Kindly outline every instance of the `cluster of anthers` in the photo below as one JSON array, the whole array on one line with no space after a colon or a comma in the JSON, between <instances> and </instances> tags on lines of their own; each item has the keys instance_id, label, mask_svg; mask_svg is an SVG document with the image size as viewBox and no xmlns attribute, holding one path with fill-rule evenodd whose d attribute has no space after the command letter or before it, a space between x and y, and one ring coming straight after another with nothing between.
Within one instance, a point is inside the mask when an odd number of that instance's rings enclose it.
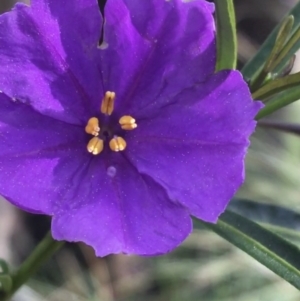
<instances>
[{"instance_id":1,"label":"cluster of anthers","mask_svg":"<svg viewBox=\"0 0 300 301\"><path fill-rule=\"evenodd\" d=\"M94 155L98 155L103 151L104 147L104 139L98 136L101 132L101 126L97 117L93 117L89 119L87 124L85 128L85 132L94 136L88 143L87 148L88 152L92 153ZM113 113L116 94L110 91L107 91L102 101L100 110L102 114L109 116ZM122 137L114 135L109 142L109 146L111 150L117 152L125 150L126 146L126 141ZM125 115L120 118L119 121L120 127L124 130L134 130L137 126L135 119L131 116Z\"/></svg>"}]
</instances>

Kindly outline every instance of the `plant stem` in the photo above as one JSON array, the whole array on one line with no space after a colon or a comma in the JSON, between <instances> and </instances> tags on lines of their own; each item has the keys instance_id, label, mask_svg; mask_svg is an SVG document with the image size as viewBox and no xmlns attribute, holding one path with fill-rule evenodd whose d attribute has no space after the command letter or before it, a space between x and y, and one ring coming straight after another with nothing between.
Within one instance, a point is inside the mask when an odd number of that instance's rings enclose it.
<instances>
[{"instance_id":1,"label":"plant stem","mask_svg":"<svg viewBox=\"0 0 300 301\"><path fill-rule=\"evenodd\" d=\"M58 250L63 246L64 242L59 241L55 241L49 232L44 238L38 245L36 248L29 256L21 265L17 271L12 274L12 288L9 293L7 293L1 301L5 301L9 299L23 284L27 282L30 277L37 271L42 264L46 261Z\"/></svg>"}]
</instances>

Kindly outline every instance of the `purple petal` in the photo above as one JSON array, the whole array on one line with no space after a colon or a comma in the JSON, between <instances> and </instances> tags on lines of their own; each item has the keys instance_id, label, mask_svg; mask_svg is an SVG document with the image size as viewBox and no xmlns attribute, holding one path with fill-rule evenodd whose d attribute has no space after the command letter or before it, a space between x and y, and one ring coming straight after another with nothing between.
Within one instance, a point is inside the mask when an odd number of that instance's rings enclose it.
<instances>
[{"instance_id":1,"label":"purple petal","mask_svg":"<svg viewBox=\"0 0 300 301\"><path fill-rule=\"evenodd\" d=\"M90 166L88 173L82 173L78 179L82 184L76 189L76 200L66 200L54 215L52 223L52 232L55 239L71 241L82 241L93 246L98 256L104 256L113 253L121 253L144 255L154 255L168 252L180 244L191 231L191 220L187 212L182 206L170 201L163 188L147 176L140 175L136 169L120 154L106 153L104 162L102 157L97 157Z\"/></svg>"},{"instance_id":2,"label":"purple petal","mask_svg":"<svg viewBox=\"0 0 300 301\"><path fill-rule=\"evenodd\" d=\"M0 55L1 59L0 78L0 88L8 95L32 106L41 113L72 123L78 124L84 122L91 116L91 112L96 108L98 110L100 100L103 95L100 72L97 65L99 61L99 51L97 45L100 36L102 20L96 0L67 1L62 5L60 1L50 0L34 0L32 7L21 4L17 4L12 11L0 16Z\"/></svg>"},{"instance_id":3,"label":"purple petal","mask_svg":"<svg viewBox=\"0 0 300 301\"><path fill-rule=\"evenodd\" d=\"M155 104L147 111L148 115L143 112L140 116L136 116L138 127L135 131L126 136L127 144L126 155L142 174L147 174L166 189L171 199L177 200L189 209L190 213L206 221L214 222L224 210L230 199L244 181L244 159L249 142L248 137L254 131L255 125L254 117L262 105L258 102L253 102L248 88L238 71L225 71L213 76L206 82L185 90L174 98L166 101L165 106L156 108Z\"/></svg>"},{"instance_id":4,"label":"purple petal","mask_svg":"<svg viewBox=\"0 0 300 301\"><path fill-rule=\"evenodd\" d=\"M105 43L102 46L102 53L104 85L104 89L115 91L117 95L116 107L119 112L124 114L131 111L133 105L143 106L154 101L163 103L166 96L170 97L176 94L184 88L204 79L215 71L215 42L214 23L210 5L201 0L185 2L179 0L171 1L157 0L153 1L127 0L108 0L105 11L104 39Z\"/></svg>"},{"instance_id":5,"label":"purple petal","mask_svg":"<svg viewBox=\"0 0 300 301\"><path fill-rule=\"evenodd\" d=\"M13 11L0 16L0 54L2 66L0 70L0 86L4 93L0 95L0 131L2 147L0 151L0 194L6 196L12 203L28 211L53 215L52 228L54 237L59 240L82 241L94 247L98 256L122 252L129 254L152 255L167 253L181 243L191 231L190 213L206 221L215 221L244 179L244 157L249 143L248 138L255 128L254 117L261 105L252 101L248 88L238 72L223 72L210 77L214 70L215 54L213 6L202 0L184 2L180 0L166 1L108 0L105 13L104 43L97 49L102 21L96 0L68 1L62 5L58 0L32 0L32 7L17 3ZM94 156L85 151L89 138L84 131L85 121L99 111L100 99L108 89L117 92L116 110L110 122L120 115L131 114L137 120L138 128L126 134L127 148L124 153L112 153L107 146L99 156Z\"/></svg>"},{"instance_id":6,"label":"purple petal","mask_svg":"<svg viewBox=\"0 0 300 301\"><path fill-rule=\"evenodd\" d=\"M80 162L80 156L77 155L81 148L86 153L85 145L86 135L81 127L70 125L49 117L44 116L33 110L30 106L18 102L14 102L2 93L0 95L0 110L1 114L0 123L1 142L0 155L0 194L8 199L17 206L27 211L46 214L53 214L55 203L60 201L62 197L62 189L70 184L70 182L64 182L65 178L61 173L70 173L74 170L65 169L64 163L67 159L73 162ZM76 163L74 168L78 167Z\"/></svg>"}]
</instances>

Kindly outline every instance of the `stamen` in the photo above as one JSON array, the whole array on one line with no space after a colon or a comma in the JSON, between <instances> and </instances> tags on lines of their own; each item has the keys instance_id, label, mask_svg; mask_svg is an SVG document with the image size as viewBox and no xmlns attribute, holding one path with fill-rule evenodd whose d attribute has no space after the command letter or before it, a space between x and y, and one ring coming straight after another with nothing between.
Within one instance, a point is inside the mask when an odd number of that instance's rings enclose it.
<instances>
[{"instance_id":1,"label":"stamen","mask_svg":"<svg viewBox=\"0 0 300 301\"><path fill-rule=\"evenodd\" d=\"M121 137L115 136L114 138L110 140L109 145L111 150L116 152L125 150L127 144L125 140Z\"/></svg>"},{"instance_id":2,"label":"stamen","mask_svg":"<svg viewBox=\"0 0 300 301\"><path fill-rule=\"evenodd\" d=\"M89 152L93 154L93 155L97 155L101 153L104 147L104 143L103 140L102 140L97 137L93 137L89 142L87 146L88 153Z\"/></svg>"},{"instance_id":3,"label":"stamen","mask_svg":"<svg viewBox=\"0 0 300 301\"><path fill-rule=\"evenodd\" d=\"M137 126L135 119L133 117L126 115L122 117L121 117L119 121L120 124L122 129L127 130L132 130L136 128Z\"/></svg>"},{"instance_id":4,"label":"stamen","mask_svg":"<svg viewBox=\"0 0 300 301\"><path fill-rule=\"evenodd\" d=\"M101 111L102 113L107 115L111 115L114 109L114 102L116 94L114 92L108 91L107 91L102 101L101 107Z\"/></svg>"},{"instance_id":5,"label":"stamen","mask_svg":"<svg viewBox=\"0 0 300 301\"><path fill-rule=\"evenodd\" d=\"M99 122L99 120L95 117L93 117L89 119L87 124L85 128L86 133L96 136L98 136L100 131Z\"/></svg>"}]
</instances>

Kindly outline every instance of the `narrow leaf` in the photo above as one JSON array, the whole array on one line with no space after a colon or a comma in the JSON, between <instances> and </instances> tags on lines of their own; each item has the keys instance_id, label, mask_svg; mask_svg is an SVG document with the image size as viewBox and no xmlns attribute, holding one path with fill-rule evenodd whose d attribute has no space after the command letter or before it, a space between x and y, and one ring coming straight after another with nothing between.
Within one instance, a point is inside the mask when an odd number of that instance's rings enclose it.
<instances>
[{"instance_id":1,"label":"narrow leaf","mask_svg":"<svg viewBox=\"0 0 300 301\"><path fill-rule=\"evenodd\" d=\"M294 211L288 208L281 206L272 204L264 203L257 202L246 199L233 199L230 203L228 207L229 210L236 213L248 218L258 223L264 227L287 239L289 239L291 242L299 244L300 238L300 213Z\"/></svg>"},{"instance_id":2,"label":"narrow leaf","mask_svg":"<svg viewBox=\"0 0 300 301\"><path fill-rule=\"evenodd\" d=\"M293 55L299 50L300 46L299 39L300 41L300 25L295 31L289 40L283 48L277 58L274 62L272 67L273 71L278 65L282 65L286 63L290 58Z\"/></svg>"},{"instance_id":3,"label":"narrow leaf","mask_svg":"<svg viewBox=\"0 0 300 301\"><path fill-rule=\"evenodd\" d=\"M216 71L227 69L235 69L237 62L237 47L236 28L236 24L234 7L233 0L215 0L216 10L217 36L217 58Z\"/></svg>"},{"instance_id":4,"label":"narrow leaf","mask_svg":"<svg viewBox=\"0 0 300 301\"><path fill-rule=\"evenodd\" d=\"M242 70L242 72L245 78L250 79L254 77L257 72L261 67L263 65L267 58L270 54L273 48L279 29L282 25L280 23L273 31L266 40L262 46L253 58L246 64ZM294 17L294 21L293 32L297 29L300 23L300 2L285 16L293 15ZM290 56L286 56L286 62L288 61L295 52L294 50L291 54L289 51ZM294 49L296 49L300 43L300 41L298 41L298 45L295 45Z\"/></svg>"},{"instance_id":5,"label":"narrow leaf","mask_svg":"<svg viewBox=\"0 0 300 301\"><path fill-rule=\"evenodd\" d=\"M275 273L300 290L300 249L286 240L252 221L228 210L221 215L217 224L213 224L201 222L207 227L242 250L267 267Z\"/></svg>"},{"instance_id":6,"label":"narrow leaf","mask_svg":"<svg viewBox=\"0 0 300 301\"><path fill-rule=\"evenodd\" d=\"M297 88L291 88L273 97L265 106L265 107L260 110L256 117L256 120L258 120L273 113L274 112L300 99L300 91L299 87L295 87Z\"/></svg>"},{"instance_id":7,"label":"narrow leaf","mask_svg":"<svg viewBox=\"0 0 300 301\"><path fill-rule=\"evenodd\" d=\"M288 208L281 206L272 204L256 202L251 200L245 199L233 199L230 203L228 207L229 210L236 213L255 221L259 223L270 224L277 226L291 229L296 230L296 229L300 230L300 219L300 213L294 211ZM299 236L300 232L299 230Z\"/></svg>"},{"instance_id":8,"label":"narrow leaf","mask_svg":"<svg viewBox=\"0 0 300 301\"><path fill-rule=\"evenodd\" d=\"M270 54L270 56L265 65L266 72L269 73L271 70L272 72L271 68L275 59L276 58L277 58L281 51L284 47L285 43L287 40L289 35L290 35L294 22L294 17L292 16L288 16L288 17L284 19L282 25L279 29L279 31L275 41L275 44Z\"/></svg>"},{"instance_id":9,"label":"narrow leaf","mask_svg":"<svg viewBox=\"0 0 300 301\"><path fill-rule=\"evenodd\" d=\"M274 46L267 60L256 77L253 78L250 86L252 91L256 91L263 83L267 76L271 71L273 71L275 65L274 64L279 55L280 55L281 51L284 47L285 43L287 40L293 26L294 21L294 17L292 16L287 16L283 21L276 38Z\"/></svg>"},{"instance_id":10,"label":"narrow leaf","mask_svg":"<svg viewBox=\"0 0 300 301\"><path fill-rule=\"evenodd\" d=\"M293 87L299 87L300 81L300 72L281 78L275 79L269 82L252 94L253 98L257 100L263 100L273 95Z\"/></svg>"}]
</instances>

